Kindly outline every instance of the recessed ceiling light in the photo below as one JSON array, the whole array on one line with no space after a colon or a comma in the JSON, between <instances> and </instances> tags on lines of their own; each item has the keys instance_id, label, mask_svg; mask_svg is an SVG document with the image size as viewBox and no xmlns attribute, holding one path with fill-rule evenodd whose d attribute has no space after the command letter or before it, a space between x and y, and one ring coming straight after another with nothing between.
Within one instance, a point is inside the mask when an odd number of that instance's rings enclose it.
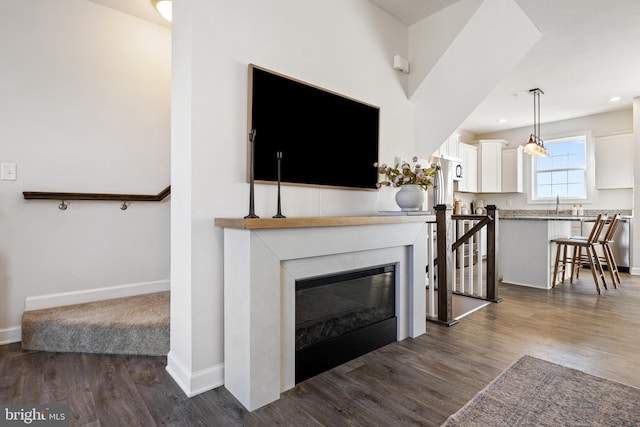
<instances>
[{"instance_id":1,"label":"recessed ceiling light","mask_svg":"<svg viewBox=\"0 0 640 427\"><path fill-rule=\"evenodd\" d=\"M620 96L614 96L609 99L610 102L614 102L622 100Z\"/></svg>"},{"instance_id":2,"label":"recessed ceiling light","mask_svg":"<svg viewBox=\"0 0 640 427\"><path fill-rule=\"evenodd\" d=\"M503 123L507 122L507 119L505 118L501 118L496 121L499 123Z\"/></svg>"}]
</instances>

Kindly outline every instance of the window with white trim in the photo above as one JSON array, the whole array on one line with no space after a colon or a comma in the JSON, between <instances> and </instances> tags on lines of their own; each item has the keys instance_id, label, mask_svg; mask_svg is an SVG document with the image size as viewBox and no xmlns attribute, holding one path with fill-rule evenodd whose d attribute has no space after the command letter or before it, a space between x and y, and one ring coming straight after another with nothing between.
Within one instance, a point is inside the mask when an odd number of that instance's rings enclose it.
<instances>
[{"instance_id":1,"label":"window with white trim","mask_svg":"<svg viewBox=\"0 0 640 427\"><path fill-rule=\"evenodd\" d=\"M587 198L587 135L582 135L546 141L544 143L549 153L549 157L536 157L532 163L533 181L533 200L555 200L558 196L562 199L582 200Z\"/></svg>"}]
</instances>

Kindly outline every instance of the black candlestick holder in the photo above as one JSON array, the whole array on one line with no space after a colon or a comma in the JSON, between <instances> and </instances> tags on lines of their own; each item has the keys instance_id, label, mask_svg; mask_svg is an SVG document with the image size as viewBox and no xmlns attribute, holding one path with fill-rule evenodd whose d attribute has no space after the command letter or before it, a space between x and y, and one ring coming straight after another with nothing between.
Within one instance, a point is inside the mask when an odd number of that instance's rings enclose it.
<instances>
[{"instance_id":1,"label":"black candlestick holder","mask_svg":"<svg viewBox=\"0 0 640 427\"><path fill-rule=\"evenodd\" d=\"M250 184L249 207L249 214L243 218L260 218L255 214L254 199L254 157L256 133L256 129L252 129L249 133L250 145Z\"/></svg>"},{"instance_id":2,"label":"black candlestick holder","mask_svg":"<svg viewBox=\"0 0 640 427\"><path fill-rule=\"evenodd\" d=\"M282 151L278 151L277 153L277 214L272 217L275 218L286 218L286 216L282 215L281 210L281 163L283 155Z\"/></svg>"}]
</instances>

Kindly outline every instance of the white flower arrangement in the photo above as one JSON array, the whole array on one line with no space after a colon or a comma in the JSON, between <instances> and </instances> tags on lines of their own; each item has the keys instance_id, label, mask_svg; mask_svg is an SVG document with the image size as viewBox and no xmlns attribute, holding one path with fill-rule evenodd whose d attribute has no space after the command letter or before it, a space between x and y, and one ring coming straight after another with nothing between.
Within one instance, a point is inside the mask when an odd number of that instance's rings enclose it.
<instances>
[{"instance_id":1,"label":"white flower arrangement","mask_svg":"<svg viewBox=\"0 0 640 427\"><path fill-rule=\"evenodd\" d=\"M420 185L421 189L426 190L434 185L433 178L437 171L436 165L433 164L427 168L418 163L418 157L414 156L412 160L413 166L406 162L400 164L396 163L394 167L387 166L386 164L379 164L377 161L373 166L377 168L379 174L384 176L385 178L376 184L377 189L383 186L398 187L411 184Z\"/></svg>"}]
</instances>

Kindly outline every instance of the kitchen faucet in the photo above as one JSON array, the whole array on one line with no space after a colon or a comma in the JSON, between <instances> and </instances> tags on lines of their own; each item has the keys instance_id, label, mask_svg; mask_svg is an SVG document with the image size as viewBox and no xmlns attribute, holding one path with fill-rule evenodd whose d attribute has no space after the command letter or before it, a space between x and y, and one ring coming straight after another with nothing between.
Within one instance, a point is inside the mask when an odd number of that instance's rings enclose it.
<instances>
[{"instance_id":1,"label":"kitchen faucet","mask_svg":"<svg viewBox=\"0 0 640 427\"><path fill-rule=\"evenodd\" d=\"M556 198L556 207L555 212L556 210L556 215L560 214L559 213L559 201L560 203L559 195L557 195Z\"/></svg>"}]
</instances>

